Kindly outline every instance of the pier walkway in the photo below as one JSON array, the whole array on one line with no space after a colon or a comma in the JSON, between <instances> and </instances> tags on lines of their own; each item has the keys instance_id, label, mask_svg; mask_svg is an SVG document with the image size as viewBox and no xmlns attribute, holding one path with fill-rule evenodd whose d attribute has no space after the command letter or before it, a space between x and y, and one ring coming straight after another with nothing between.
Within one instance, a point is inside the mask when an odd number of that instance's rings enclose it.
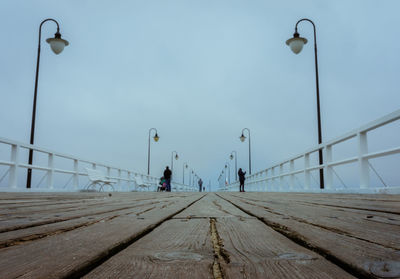
<instances>
[{"instance_id":1,"label":"pier walkway","mask_svg":"<svg viewBox=\"0 0 400 279\"><path fill-rule=\"evenodd\" d=\"M224 278L400 278L400 195L307 194L301 193L236 193L190 193L186 192L172 193L139 192L135 193L1 193L0 201L0 278Z\"/></svg>"}]
</instances>

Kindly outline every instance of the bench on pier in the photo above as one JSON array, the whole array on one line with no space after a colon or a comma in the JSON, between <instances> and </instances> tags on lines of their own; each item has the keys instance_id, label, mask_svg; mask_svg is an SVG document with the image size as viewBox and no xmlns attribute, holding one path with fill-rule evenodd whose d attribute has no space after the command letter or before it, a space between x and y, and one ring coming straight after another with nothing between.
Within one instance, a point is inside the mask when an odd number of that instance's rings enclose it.
<instances>
[{"instance_id":1,"label":"bench on pier","mask_svg":"<svg viewBox=\"0 0 400 279\"><path fill-rule=\"evenodd\" d=\"M149 190L151 185L149 183L145 183L142 178L143 177L137 176L135 177L136 187L138 187L142 189L147 189L148 192Z\"/></svg>"},{"instance_id":2,"label":"bench on pier","mask_svg":"<svg viewBox=\"0 0 400 279\"><path fill-rule=\"evenodd\" d=\"M106 176L100 171L95 169L87 168L86 169L90 183L86 188L85 190L92 190L90 189L96 190L96 186L99 186L99 191L103 191L105 186L110 186L114 192L113 182L114 183L116 183L116 181L106 178Z\"/></svg>"}]
</instances>

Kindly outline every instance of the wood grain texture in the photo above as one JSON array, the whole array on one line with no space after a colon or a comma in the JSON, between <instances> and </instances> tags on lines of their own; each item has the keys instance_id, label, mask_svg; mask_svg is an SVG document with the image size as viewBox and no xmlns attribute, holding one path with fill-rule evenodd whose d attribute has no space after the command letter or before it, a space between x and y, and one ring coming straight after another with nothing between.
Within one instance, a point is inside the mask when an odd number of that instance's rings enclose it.
<instances>
[{"instance_id":1,"label":"wood grain texture","mask_svg":"<svg viewBox=\"0 0 400 279\"><path fill-rule=\"evenodd\" d=\"M145 231L154 227L157 223L161 222L185 207L200 197L193 196L185 199L180 199L175 203L160 210L151 218L146 218L139 216L135 213L101 221L86 227L81 227L77 229L19 245L6 248L0 249L0 278L4 279L9 278L62 278L71 274L89 265L108 254L114 249L130 241Z\"/></svg>"},{"instance_id":2,"label":"wood grain texture","mask_svg":"<svg viewBox=\"0 0 400 279\"><path fill-rule=\"evenodd\" d=\"M300 246L268 227L263 223L256 219L222 218L217 218L217 227L219 235L223 242L225 252L229 257L229 262L226 261L222 263L222 268L226 278L305 278L303 279L316 278L324 279L333 278L342 279L355 278L319 255L311 251Z\"/></svg>"},{"instance_id":3,"label":"wood grain texture","mask_svg":"<svg viewBox=\"0 0 400 279\"><path fill-rule=\"evenodd\" d=\"M36 206L31 209L29 207L23 206L23 212L14 209L14 212L8 212L2 211L1 216L3 220L0 219L0 232L4 232L19 229L65 221L77 218L110 212L125 209L132 208L143 203L156 203L159 201L168 200L172 198L176 199L178 197L168 196L161 197L159 196L150 195L145 198L140 198L130 195L130 198L124 197L120 193L109 196L108 194L94 200L83 199L82 202L66 205L67 201L66 200L60 205L53 205L50 207L46 204L41 207ZM187 197L185 196L177 196L180 197Z\"/></svg>"},{"instance_id":4,"label":"wood grain texture","mask_svg":"<svg viewBox=\"0 0 400 279\"><path fill-rule=\"evenodd\" d=\"M83 278L89 279L115 278L169 278L173 279L184 278L213 278L211 267L214 259L212 246L210 241L209 222L207 218L200 219L173 219L164 223L153 231L101 265Z\"/></svg>"},{"instance_id":5,"label":"wood grain texture","mask_svg":"<svg viewBox=\"0 0 400 279\"><path fill-rule=\"evenodd\" d=\"M287 205L288 211L275 211L275 208L279 208L278 202L272 202L266 201L262 204L249 202L247 198L253 195L242 195L238 198L237 195L222 194L226 198L246 211L258 217L277 230L293 238L301 241L325 254L333 257L361 274L375 278L396 278L400 277L400 251L396 248L387 247L378 243L352 236L353 231L356 232L357 228L347 233L339 229L335 229L335 221L331 222L330 227L319 226L318 223L323 223L322 219L326 219L328 217L318 213L323 212L320 207L316 207L313 219L307 220L309 212L308 210L302 215L302 210L297 207L291 207L293 203ZM374 239L374 233L379 240L379 234L388 235L394 234L390 238L395 240L398 236L398 228L394 225L386 226L387 230L376 230L372 227L368 232L372 234L369 238ZM257 195L257 201L260 201L261 195ZM268 195L265 195L265 200L269 200ZM374 227L375 224L371 222L370 226ZM353 219L349 215L348 220Z\"/></svg>"},{"instance_id":6,"label":"wood grain texture","mask_svg":"<svg viewBox=\"0 0 400 279\"><path fill-rule=\"evenodd\" d=\"M342 208L322 205L318 204L305 203L291 200L290 202L282 201L273 201L273 203L267 198L264 200L258 200L241 198L242 202L257 206L264 209L269 212L278 215L283 215L297 221L305 223L339 233L362 240L384 246L385 247L400 250L400 215L395 214L371 211L364 209L358 209Z\"/></svg>"}]
</instances>

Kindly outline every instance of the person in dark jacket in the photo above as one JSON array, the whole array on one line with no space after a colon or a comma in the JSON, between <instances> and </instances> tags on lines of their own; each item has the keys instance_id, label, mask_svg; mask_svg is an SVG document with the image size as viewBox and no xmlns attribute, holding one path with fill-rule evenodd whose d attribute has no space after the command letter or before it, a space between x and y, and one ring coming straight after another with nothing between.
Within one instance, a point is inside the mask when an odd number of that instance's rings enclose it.
<instances>
[{"instance_id":1,"label":"person in dark jacket","mask_svg":"<svg viewBox=\"0 0 400 279\"><path fill-rule=\"evenodd\" d=\"M203 182L201 178L200 179L198 182L199 188L199 192L202 192L202 188Z\"/></svg>"},{"instance_id":2,"label":"person in dark jacket","mask_svg":"<svg viewBox=\"0 0 400 279\"><path fill-rule=\"evenodd\" d=\"M171 192L171 179L172 173L168 166L167 166L164 172L164 175L163 175L166 181L166 190L167 192Z\"/></svg>"},{"instance_id":3,"label":"person in dark jacket","mask_svg":"<svg viewBox=\"0 0 400 279\"><path fill-rule=\"evenodd\" d=\"M241 168L240 167L238 173L240 185L240 192L245 192L244 190L244 186L245 176L246 172L243 172Z\"/></svg>"}]
</instances>

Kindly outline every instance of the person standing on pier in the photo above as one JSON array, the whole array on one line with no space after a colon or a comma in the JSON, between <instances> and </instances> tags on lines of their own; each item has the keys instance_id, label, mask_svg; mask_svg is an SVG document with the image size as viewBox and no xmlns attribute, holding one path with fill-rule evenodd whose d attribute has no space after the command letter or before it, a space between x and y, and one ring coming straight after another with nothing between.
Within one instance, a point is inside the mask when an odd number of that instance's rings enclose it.
<instances>
[{"instance_id":1,"label":"person standing on pier","mask_svg":"<svg viewBox=\"0 0 400 279\"><path fill-rule=\"evenodd\" d=\"M240 185L240 192L245 192L244 190L244 186L245 176L246 172L243 172L241 168L240 167L238 173Z\"/></svg>"},{"instance_id":2,"label":"person standing on pier","mask_svg":"<svg viewBox=\"0 0 400 279\"><path fill-rule=\"evenodd\" d=\"M199 192L202 192L202 186L203 182L201 178L200 178L198 182L199 188Z\"/></svg>"},{"instance_id":3,"label":"person standing on pier","mask_svg":"<svg viewBox=\"0 0 400 279\"><path fill-rule=\"evenodd\" d=\"M166 190L167 192L171 192L171 179L172 173L168 166L167 166L164 172L164 175L163 175L166 181Z\"/></svg>"}]
</instances>

